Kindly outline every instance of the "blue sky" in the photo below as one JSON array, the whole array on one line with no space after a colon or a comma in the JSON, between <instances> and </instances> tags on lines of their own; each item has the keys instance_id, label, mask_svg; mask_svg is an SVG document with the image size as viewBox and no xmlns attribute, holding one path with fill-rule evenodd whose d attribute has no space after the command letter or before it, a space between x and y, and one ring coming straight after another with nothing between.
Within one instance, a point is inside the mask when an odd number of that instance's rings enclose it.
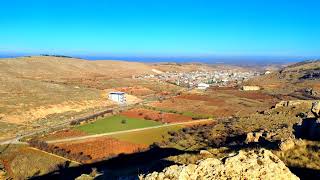
<instances>
[{"instance_id":1,"label":"blue sky","mask_svg":"<svg viewBox=\"0 0 320 180\"><path fill-rule=\"evenodd\" d=\"M0 5L0 53L21 53L38 54L42 53L71 55L114 56L196 56L202 57L214 56L320 56L320 0L158 0L26 0L1 0Z\"/></svg>"}]
</instances>

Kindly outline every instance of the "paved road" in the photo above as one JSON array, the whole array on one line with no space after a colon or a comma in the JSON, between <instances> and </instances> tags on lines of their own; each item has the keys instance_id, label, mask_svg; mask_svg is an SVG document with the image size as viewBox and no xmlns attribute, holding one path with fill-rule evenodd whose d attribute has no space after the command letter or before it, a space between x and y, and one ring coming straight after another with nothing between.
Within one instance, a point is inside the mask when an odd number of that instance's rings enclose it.
<instances>
[{"instance_id":1,"label":"paved road","mask_svg":"<svg viewBox=\"0 0 320 180\"><path fill-rule=\"evenodd\" d=\"M211 121L208 119L204 119L200 120L197 120L185 122L177 123L166 124L162 125L149 127L136 129L120 131L107 133L98 134L85 136L68 138L56 140L47 141L47 143L60 143L72 141L84 140L87 139L100 137L113 135L126 133L142 131L151 129L155 129L160 128L172 126L179 125L191 124L196 123L206 122Z\"/></svg>"}]
</instances>

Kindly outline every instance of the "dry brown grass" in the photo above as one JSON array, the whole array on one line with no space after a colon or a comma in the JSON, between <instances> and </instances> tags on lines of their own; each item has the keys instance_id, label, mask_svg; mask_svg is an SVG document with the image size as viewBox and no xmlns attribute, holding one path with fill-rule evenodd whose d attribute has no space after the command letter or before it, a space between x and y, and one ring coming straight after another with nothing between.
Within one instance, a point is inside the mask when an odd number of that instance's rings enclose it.
<instances>
[{"instance_id":1,"label":"dry brown grass","mask_svg":"<svg viewBox=\"0 0 320 180\"><path fill-rule=\"evenodd\" d=\"M55 124L65 120L85 114L93 109L100 109L113 104L106 99L106 93L105 89L111 88L126 87L130 84L134 85L139 84L144 88L158 89L154 92L157 93L164 89L176 91L176 88L172 85L160 85L156 82L151 82L140 80L135 80L130 77L134 75L148 73L152 73L151 66L141 63L117 61L92 61L69 58L47 57L20 57L22 58L4 59L0 59L0 119L4 124L0 124L3 128L0 130L11 136L9 129L15 134L16 132L14 128L6 128L8 122L23 125L26 130Z\"/></svg>"},{"instance_id":2,"label":"dry brown grass","mask_svg":"<svg viewBox=\"0 0 320 180\"><path fill-rule=\"evenodd\" d=\"M287 166L292 167L304 168L316 170L320 170L320 142L316 141L313 141L301 140L294 148L286 151L274 151L275 154L283 161L284 161Z\"/></svg>"},{"instance_id":3,"label":"dry brown grass","mask_svg":"<svg viewBox=\"0 0 320 180\"><path fill-rule=\"evenodd\" d=\"M209 114L215 117L227 117L233 115L246 115L271 107L277 100L277 99L269 95L258 92L249 92L239 91L238 89L224 90L216 90L212 89L201 94L197 93L193 93L183 94L174 98L163 101L151 103L150 105L157 108L161 108L169 110L175 110L179 112L191 112L195 114Z\"/></svg>"},{"instance_id":4,"label":"dry brown grass","mask_svg":"<svg viewBox=\"0 0 320 180\"><path fill-rule=\"evenodd\" d=\"M319 79L309 80L304 80L299 78L303 77L307 72L312 71L316 71L320 69L320 61L314 61L316 62L302 63L298 63L285 68L280 72L276 72L266 75L257 77L252 79L247 82L246 83L246 84L251 85L257 85L261 87L267 92L273 94L289 94L294 92L295 91L300 90L306 88L313 88L316 90L320 90L319 87Z\"/></svg>"},{"instance_id":5,"label":"dry brown grass","mask_svg":"<svg viewBox=\"0 0 320 180\"><path fill-rule=\"evenodd\" d=\"M7 173L11 178L16 179L26 179L33 176L46 174L54 170L57 170L57 165L64 164L67 160L41 151L35 150L26 146L13 146L13 145L8 148L5 146L1 146L0 149L2 153L0 155L0 159L4 165ZM72 167L76 164L71 164Z\"/></svg>"}]
</instances>

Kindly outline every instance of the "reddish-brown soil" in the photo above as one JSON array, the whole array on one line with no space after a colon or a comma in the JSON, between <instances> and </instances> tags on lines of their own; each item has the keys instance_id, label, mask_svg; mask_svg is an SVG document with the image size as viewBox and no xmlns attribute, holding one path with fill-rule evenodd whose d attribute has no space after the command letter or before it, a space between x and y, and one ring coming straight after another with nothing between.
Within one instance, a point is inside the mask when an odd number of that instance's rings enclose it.
<instances>
[{"instance_id":1,"label":"reddish-brown soil","mask_svg":"<svg viewBox=\"0 0 320 180\"><path fill-rule=\"evenodd\" d=\"M119 140L111 138L107 138L103 137L105 138L97 138L89 140L76 142L61 144L57 144L55 145L59 147L68 150L72 153L81 153L81 151L84 155L88 155L92 157L92 161L96 161L99 160L116 156L120 154L128 154L138 152L142 150L144 150L148 148L146 145L130 143L130 142L119 141Z\"/></svg>"},{"instance_id":2,"label":"reddish-brown soil","mask_svg":"<svg viewBox=\"0 0 320 180\"><path fill-rule=\"evenodd\" d=\"M116 90L118 91L125 92L132 95L139 96L144 96L149 95L154 93L155 92L149 89L144 87L137 86L135 87L127 87L117 88Z\"/></svg>"},{"instance_id":3,"label":"reddish-brown soil","mask_svg":"<svg viewBox=\"0 0 320 180\"><path fill-rule=\"evenodd\" d=\"M190 117L178 114L161 112L157 111L139 108L135 108L121 113L123 115L133 118L142 118L148 120L152 120L161 122L166 123L170 123L183 122L190 121L193 119Z\"/></svg>"},{"instance_id":4,"label":"reddish-brown soil","mask_svg":"<svg viewBox=\"0 0 320 180\"><path fill-rule=\"evenodd\" d=\"M272 100L274 97L268 94L264 93L260 91L243 91L239 90L239 88L232 87L228 87L224 88L221 87L217 88L211 88L209 92L212 93L222 93L237 96L237 97L250 99L257 100Z\"/></svg>"},{"instance_id":5,"label":"reddish-brown soil","mask_svg":"<svg viewBox=\"0 0 320 180\"><path fill-rule=\"evenodd\" d=\"M216 98L212 98L206 95L194 94L184 94L186 95L177 96L176 99L183 99L190 100L203 101L207 102L208 105L222 106L226 104L224 99L215 97Z\"/></svg>"},{"instance_id":6,"label":"reddish-brown soil","mask_svg":"<svg viewBox=\"0 0 320 180\"><path fill-rule=\"evenodd\" d=\"M224 89L214 88L216 89L211 89L201 94L199 93L193 93L183 94L167 100L156 102L150 103L150 105L159 108L170 110L175 110L179 112L191 112L194 114L209 114L215 117L226 117L234 115L247 115L254 112L268 108L275 104L279 99L273 96L264 93L259 91L251 92L241 91L235 88L222 88Z\"/></svg>"},{"instance_id":7,"label":"reddish-brown soil","mask_svg":"<svg viewBox=\"0 0 320 180\"><path fill-rule=\"evenodd\" d=\"M14 177L14 174L11 168L10 163L8 160L0 160L1 163L3 164L4 168L9 176L12 177Z\"/></svg>"},{"instance_id":8,"label":"reddish-brown soil","mask_svg":"<svg viewBox=\"0 0 320 180\"><path fill-rule=\"evenodd\" d=\"M74 129L70 129L66 130L63 130L59 131L49 134L42 138L40 139L46 140L63 139L63 138L76 137L88 135L88 134L82 131Z\"/></svg>"},{"instance_id":9,"label":"reddish-brown soil","mask_svg":"<svg viewBox=\"0 0 320 180\"><path fill-rule=\"evenodd\" d=\"M245 98L250 99L262 101L275 99L274 98L274 97L270 95L260 92L256 91L243 91L235 90L237 91L232 90L227 91L229 90L223 92L226 94L230 94L241 98Z\"/></svg>"},{"instance_id":10,"label":"reddish-brown soil","mask_svg":"<svg viewBox=\"0 0 320 180\"><path fill-rule=\"evenodd\" d=\"M159 92L157 95L164 96L172 94L172 92L164 91Z\"/></svg>"}]
</instances>

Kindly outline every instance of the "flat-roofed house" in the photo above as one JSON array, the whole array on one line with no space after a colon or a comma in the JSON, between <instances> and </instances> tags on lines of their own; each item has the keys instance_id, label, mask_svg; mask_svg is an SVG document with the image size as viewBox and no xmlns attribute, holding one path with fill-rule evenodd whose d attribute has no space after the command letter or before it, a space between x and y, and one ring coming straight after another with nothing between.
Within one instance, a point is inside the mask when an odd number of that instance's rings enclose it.
<instances>
[{"instance_id":1,"label":"flat-roofed house","mask_svg":"<svg viewBox=\"0 0 320 180\"><path fill-rule=\"evenodd\" d=\"M125 94L124 92L109 92L108 98L113 101L118 103L119 104L124 104L126 103L126 99Z\"/></svg>"},{"instance_id":2,"label":"flat-roofed house","mask_svg":"<svg viewBox=\"0 0 320 180\"><path fill-rule=\"evenodd\" d=\"M243 85L242 90L247 91L257 91L261 89L259 86L244 86Z\"/></svg>"},{"instance_id":3,"label":"flat-roofed house","mask_svg":"<svg viewBox=\"0 0 320 180\"><path fill-rule=\"evenodd\" d=\"M199 89L205 90L206 89L210 87L210 85L205 83L199 83L197 87Z\"/></svg>"}]
</instances>

